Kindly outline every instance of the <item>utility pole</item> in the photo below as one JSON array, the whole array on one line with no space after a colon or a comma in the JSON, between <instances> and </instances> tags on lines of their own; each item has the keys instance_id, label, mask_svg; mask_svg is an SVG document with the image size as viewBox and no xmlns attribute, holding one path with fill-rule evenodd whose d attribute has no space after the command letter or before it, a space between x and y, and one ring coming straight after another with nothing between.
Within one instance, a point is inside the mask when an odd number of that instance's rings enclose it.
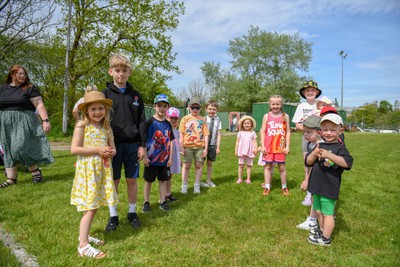
<instances>
[{"instance_id":1,"label":"utility pole","mask_svg":"<svg viewBox=\"0 0 400 267\"><path fill-rule=\"evenodd\" d=\"M344 65L344 60L347 56L347 53L343 52L345 51L340 51L339 54L341 56L342 60L342 65L341 82L341 110L343 110L343 90L344 92L343 83Z\"/></svg>"},{"instance_id":2,"label":"utility pole","mask_svg":"<svg viewBox=\"0 0 400 267\"><path fill-rule=\"evenodd\" d=\"M69 72L69 61L70 45L71 25L72 2L72 0L70 0L69 4L68 19L67 39L66 50L66 59L65 64L66 70L65 68L64 87L64 94L63 109L63 113L62 130L65 135L67 134L68 122L68 97L69 81L70 77Z\"/></svg>"}]
</instances>

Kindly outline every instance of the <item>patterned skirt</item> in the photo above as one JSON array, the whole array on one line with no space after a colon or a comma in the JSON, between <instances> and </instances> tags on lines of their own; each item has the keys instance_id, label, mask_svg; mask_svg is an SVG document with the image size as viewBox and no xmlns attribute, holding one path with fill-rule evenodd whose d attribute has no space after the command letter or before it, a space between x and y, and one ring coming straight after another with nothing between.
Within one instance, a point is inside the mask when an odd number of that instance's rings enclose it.
<instances>
[{"instance_id":1,"label":"patterned skirt","mask_svg":"<svg viewBox=\"0 0 400 267\"><path fill-rule=\"evenodd\" d=\"M4 151L4 165L7 169L13 167L20 163L26 166L49 164L54 162L49 143L43 130L40 122L36 115L33 111L23 110L25 111L0 111L0 143Z\"/></svg>"}]
</instances>

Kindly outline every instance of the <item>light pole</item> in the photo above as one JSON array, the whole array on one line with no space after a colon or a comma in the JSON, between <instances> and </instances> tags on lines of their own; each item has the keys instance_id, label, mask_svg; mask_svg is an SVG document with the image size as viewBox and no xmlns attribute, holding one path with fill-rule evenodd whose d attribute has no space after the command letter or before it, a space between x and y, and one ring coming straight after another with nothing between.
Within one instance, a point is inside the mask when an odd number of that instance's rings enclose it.
<instances>
[{"instance_id":1,"label":"light pole","mask_svg":"<svg viewBox=\"0 0 400 267\"><path fill-rule=\"evenodd\" d=\"M339 54L341 56L342 60L342 68L341 85L341 110L343 110L343 74L344 64L344 60L347 56L347 53L343 52L345 51L340 51Z\"/></svg>"}]
</instances>

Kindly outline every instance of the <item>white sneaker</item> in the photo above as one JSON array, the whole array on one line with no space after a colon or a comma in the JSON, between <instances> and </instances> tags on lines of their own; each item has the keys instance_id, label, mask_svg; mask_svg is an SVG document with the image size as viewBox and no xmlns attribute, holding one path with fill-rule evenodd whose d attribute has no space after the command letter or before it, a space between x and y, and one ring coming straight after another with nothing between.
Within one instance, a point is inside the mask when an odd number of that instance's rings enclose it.
<instances>
[{"instance_id":1,"label":"white sneaker","mask_svg":"<svg viewBox=\"0 0 400 267\"><path fill-rule=\"evenodd\" d=\"M314 229L318 228L318 224L316 219L311 219L310 217L306 217L308 218L302 223L296 226L299 229L301 229L309 231L313 229Z\"/></svg>"},{"instance_id":2,"label":"white sneaker","mask_svg":"<svg viewBox=\"0 0 400 267\"><path fill-rule=\"evenodd\" d=\"M181 189L181 193L186 194L187 194L188 188L188 184L182 184Z\"/></svg>"},{"instance_id":3,"label":"white sneaker","mask_svg":"<svg viewBox=\"0 0 400 267\"><path fill-rule=\"evenodd\" d=\"M302 205L307 206L312 206L311 196L306 195L303 201L302 200Z\"/></svg>"},{"instance_id":4,"label":"white sneaker","mask_svg":"<svg viewBox=\"0 0 400 267\"><path fill-rule=\"evenodd\" d=\"M201 184L201 187L210 187L210 185L206 182L201 182L200 186Z\"/></svg>"},{"instance_id":5,"label":"white sneaker","mask_svg":"<svg viewBox=\"0 0 400 267\"><path fill-rule=\"evenodd\" d=\"M195 194L199 194L200 192L200 183L195 183L194 186L194 192Z\"/></svg>"},{"instance_id":6,"label":"white sneaker","mask_svg":"<svg viewBox=\"0 0 400 267\"><path fill-rule=\"evenodd\" d=\"M208 186L213 188L217 186L211 181L210 181L206 183L208 184Z\"/></svg>"}]
</instances>

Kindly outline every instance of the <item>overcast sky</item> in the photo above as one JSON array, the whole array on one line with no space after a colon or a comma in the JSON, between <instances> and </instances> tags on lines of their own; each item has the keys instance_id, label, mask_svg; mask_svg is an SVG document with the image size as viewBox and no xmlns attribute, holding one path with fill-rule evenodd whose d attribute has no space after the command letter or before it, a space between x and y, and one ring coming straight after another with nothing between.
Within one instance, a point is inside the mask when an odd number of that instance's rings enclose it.
<instances>
[{"instance_id":1,"label":"overcast sky","mask_svg":"<svg viewBox=\"0 0 400 267\"><path fill-rule=\"evenodd\" d=\"M250 26L257 26L262 30L288 34L299 33L302 38L312 43L313 56L308 73L301 74L313 77L319 84L323 94L333 100L337 98L340 105L341 97L341 77L342 60L338 53L342 50L348 54L344 62L344 107L360 106L367 102L386 100L392 103L396 100L400 100L400 0L321 0L317 1L307 0L204 0L185 0L186 12L180 19L180 24L172 36L174 51L178 53L176 63L184 73L173 77L167 84L175 91L187 86L191 81L202 78L200 67L204 61L220 62L224 69L229 69L230 58L227 53L229 41L247 34Z\"/></svg>"}]
</instances>

